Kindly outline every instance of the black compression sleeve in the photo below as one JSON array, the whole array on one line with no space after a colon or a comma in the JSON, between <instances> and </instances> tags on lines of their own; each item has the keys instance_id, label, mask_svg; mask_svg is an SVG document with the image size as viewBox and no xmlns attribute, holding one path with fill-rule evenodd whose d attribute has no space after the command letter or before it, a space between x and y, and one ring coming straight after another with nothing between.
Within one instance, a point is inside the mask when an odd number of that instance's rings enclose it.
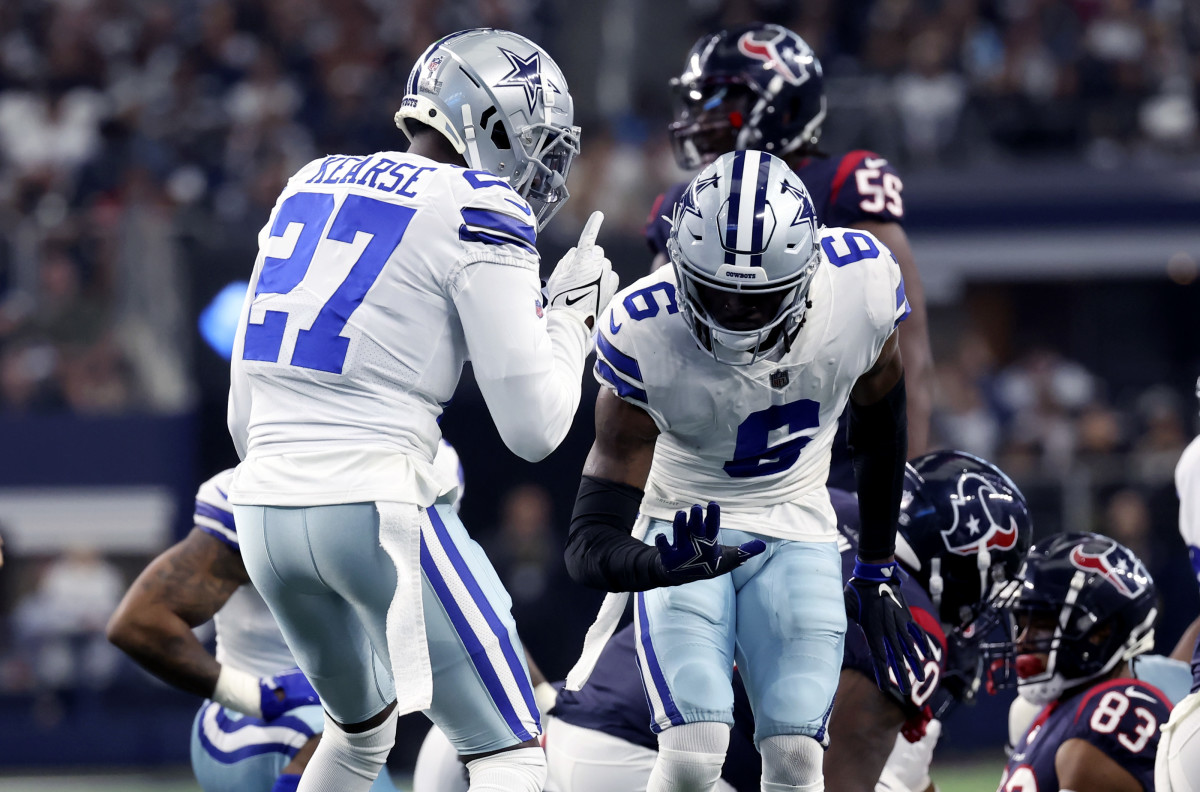
<instances>
[{"instance_id":1,"label":"black compression sleeve","mask_svg":"<svg viewBox=\"0 0 1200 792\"><path fill-rule=\"evenodd\" d=\"M630 533L638 515L643 492L633 486L585 475L581 481L576 500L564 557L570 578L583 585L612 592L645 590L670 584L656 549L633 539Z\"/></svg>"},{"instance_id":2,"label":"black compression sleeve","mask_svg":"<svg viewBox=\"0 0 1200 792\"><path fill-rule=\"evenodd\" d=\"M879 402L864 406L851 403L848 438L853 458L861 521L861 537L857 555L863 559L881 559L894 554L896 526L903 489L907 444L906 393L904 379L903 375L895 385Z\"/></svg>"}]
</instances>

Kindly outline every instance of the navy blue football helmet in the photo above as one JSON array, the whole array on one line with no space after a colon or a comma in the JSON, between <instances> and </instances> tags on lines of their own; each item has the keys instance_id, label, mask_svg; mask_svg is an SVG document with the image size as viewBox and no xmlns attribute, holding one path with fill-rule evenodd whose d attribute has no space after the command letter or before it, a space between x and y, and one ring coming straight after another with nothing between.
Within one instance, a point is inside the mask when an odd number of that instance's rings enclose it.
<instances>
[{"instance_id":1,"label":"navy blue football helmet","mask_svg":"<svg viewBox=\"0 0 1200 792\"><path fill-rule=\"evenodd\" d=\"M1153 648L1154 624L1157 616L1155 584L1141 561L1127 548L1109 537L1091 533L1064 533L1033 546L1012 585L992 598L994 606L1009 615L1009 640L988 649L1015 667L1019 694L1035 704L1045 704L1057 699L1065 692L1110 673L1122 662ZM1032 635L1040 623L1045 628Z\"/></svg>"},{"instance_id":2,"label":"navy blue football helmet","mask_svg":"<svg viewBox=\"0 0 1200 792\"><path fill-rule=\"evenodd\" d=\"M696 169L713 161L717 156L734 150L757 149L779 156L816 144L826 112L821 64L803 38L779 25L758 23L737 27L704 36L690 50L683 73L670 81L675 102L674 121L669 127L677 162L685 169Z\"/></svg>"},{"instance_id":3,"label":"navy blue football helmet","mask_svg":"<svg viewBox=\"0 0 1200 792\"><path fill-rule=\"evenodd\" d=\"M980 684L982 671L981 642L1002 616L988 605L989 597L1014 577L1032 541L1032 522L1024 496L1012 480L997 467L973 455L958 451L939 451L914 459L907 468L897 530L904 542L898 542L897 557L928 592L947 631L949 653L943 685L959 701L972 699Z\"/></svg>"}]
</instances>

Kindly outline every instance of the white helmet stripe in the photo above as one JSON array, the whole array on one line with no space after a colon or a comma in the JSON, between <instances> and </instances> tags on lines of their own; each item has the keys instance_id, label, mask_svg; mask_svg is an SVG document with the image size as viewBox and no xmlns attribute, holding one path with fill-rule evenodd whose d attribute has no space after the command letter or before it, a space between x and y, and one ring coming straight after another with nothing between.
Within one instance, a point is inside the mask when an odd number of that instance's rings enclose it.
<instances>
[{"instance_id":1,"label":"white helmet stripe","mask_svg":"<svg viewBox=\"0 0 1200 792\"><path fill-rule=\"evenodd\" d=\"M759 167L762 153L755 150L747 150L742 160L741 189L737 209L738 236L736 245L730 245L739 251L753 249L752 239L754 234L755 206L758 198L759 186L762 175ZM736 258L736 265L741 266L751 266L751 256L739 253Z\"/></svg>"}]
</instances>

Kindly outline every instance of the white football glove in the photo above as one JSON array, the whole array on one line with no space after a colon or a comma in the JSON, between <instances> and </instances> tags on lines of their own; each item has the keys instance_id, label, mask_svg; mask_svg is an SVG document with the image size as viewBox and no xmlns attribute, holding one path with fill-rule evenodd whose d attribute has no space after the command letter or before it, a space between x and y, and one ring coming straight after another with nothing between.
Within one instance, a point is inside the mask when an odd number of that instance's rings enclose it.
<instances>
[{"instance_id":1,"label":"white football glove","mask_svg":"<svg viewBox=\"0 0 1200 792\"><path fill-rule=\"evenodd\" d=\"M594 244L604 217L602 212L594 211L585 225L577 245L569 250L559 261L546 283L549 310L568 310L574 312L594 329L597 317L603 312L619 287L619 279L604 254L604 249Z\"/></svg>"}]
</instances>

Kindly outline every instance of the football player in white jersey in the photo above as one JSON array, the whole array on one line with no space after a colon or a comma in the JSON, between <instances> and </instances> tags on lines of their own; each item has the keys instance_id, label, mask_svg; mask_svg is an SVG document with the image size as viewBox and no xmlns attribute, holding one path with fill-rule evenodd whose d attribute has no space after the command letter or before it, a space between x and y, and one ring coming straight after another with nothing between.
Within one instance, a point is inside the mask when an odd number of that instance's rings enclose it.
<instances>
[{"instance_id":1,"label":"football player in white jersey","mask_svg":"<svg viewBox=\"0 0 1200 792\"><path fill-rule=\"evenodd\" d=\"M1192 692L1174 708L1170 720L1164 727L1155 766L1155 784L1158 792L1200 792L1200 637L1195 637L1191 648ZM1177 464L1175 476L1179 505L1179 528L1189 552L1196 578L1200 583L1200 436L1188 445ZM1187 656L1187 645L1183 640L1173 653L1173 657ZM1200 378L1196 384L1196 395L1200 399ZM1197 621L1186 634L1195 635Z\"/></svg>"},{"instance_id":2,"label":"football player in white jersey","mask_svg":"<svg viewBox=\"0 0 1200 792\"><path fill-rule=\"evenodd\" d=\"M648 790L711 790L718 781L733 721L731 675L735 659L755 715L755 743L763 758L762 790L823 790L822 749L841 663L847 611L865 628L877 682L908 690L908 664L924 680L916 642L924 639L900 593L894 549L906 454L904 379L894 330L908 312L899 266L884 245L866 231L818 228L812 202L803 183L782 160L756 150L722 155L695 178L676 206L668 248L672 263L620 292L600 320L595 371L603 387L596 403L596 439L584 468L565 557L575 580L615 592L636 591L637 657L660 745ZM858 559L843 596L834 511L825 485L838 414L851 402L850 440L855 452L862 525ZM624 606L623 595L609 596L566 686L581 686Z\"/></svg>"},{"instance_id":3,"label":"football player in white jersey","mask_svg":"<svg viewBox=\"0 0 1200 792\"><path fill-rule=\"evenodd\" d=\"M537 461L557 447L573 421L595 320L616 289L616 276L595 240L600 218L597 213L549 277L543 306L535 233L567 200L566 178L579 144L572 103L563 74L545 51L520 35L481 28L454 34L431 45L413 67L396 121L412 142L406 153L322 157L291 177L259 239L260 249L233 351L228 425L242 460L230 485L245 565L326 710L326 729L298 789L354 792L369 788L393 743L396 715L422 709L445 733L468 765L472 790L540 791L546 774L533 691L505 591L485 555L450 508L433 505L442 488L432 464L440 433L436 422L468 359L502 439L521 458Z\"/></svg>"}]
</instances>

